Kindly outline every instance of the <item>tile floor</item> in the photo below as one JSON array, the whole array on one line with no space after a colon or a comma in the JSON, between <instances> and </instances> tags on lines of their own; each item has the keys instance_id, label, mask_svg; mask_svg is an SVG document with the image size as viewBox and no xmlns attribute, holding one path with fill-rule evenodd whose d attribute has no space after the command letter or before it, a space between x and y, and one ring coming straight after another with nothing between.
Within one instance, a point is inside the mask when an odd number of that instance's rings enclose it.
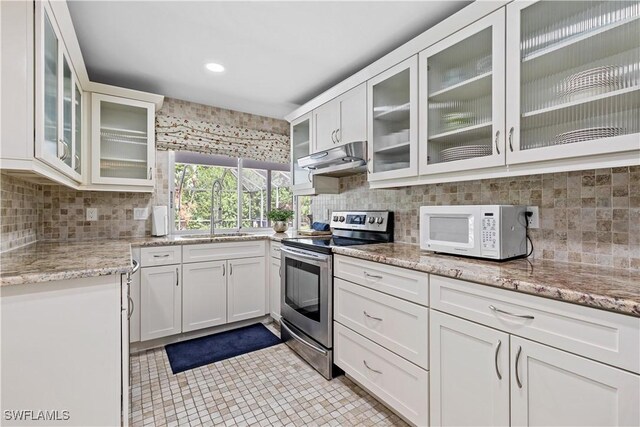
<instances>
[{"instance_id":1,"label":"tile floor","mask_svg":"<svg viewBox=\"0 0 640 427\"><path fill-rule=\"evenodd\" d=\"M237 426L269 426L273 425L304 426L406 426L403 421L355 384L343 375L329 382L303 361L284 344L272 347L173 375L164 348L142 352L131 357L131 394L130 425L135 426L207 426L212 425Z\"/></svg>"}]
</instances>

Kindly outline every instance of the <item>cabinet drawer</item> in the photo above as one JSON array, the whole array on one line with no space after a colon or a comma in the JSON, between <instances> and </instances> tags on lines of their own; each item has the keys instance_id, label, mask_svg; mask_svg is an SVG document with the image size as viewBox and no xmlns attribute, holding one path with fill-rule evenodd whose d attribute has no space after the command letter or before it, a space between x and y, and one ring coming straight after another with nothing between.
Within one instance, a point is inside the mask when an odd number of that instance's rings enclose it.
<instances>
[{"instance_id":1,"label":"cabinet drawer","mask_svg":"<svg viewBox=\"0 0 640 427\"><path fill-rule=\"evenodd\" d=\"M141 248L141 267L156 266L163 265L178 264L182 262L181 253L181 246L174 246L150 247L145 248Z\"/></svg>"},{"instance_id":2,"label":"cabinet drawer","mask_svg":"<svg viewBox=\"0 0 640 427\"><path fill-rule=\"evenodd\" d=\"M410 361L428 370L428 308L387 295L337 278L334 282L334 319L344 325Z\"/></svg>"},{"instance_id":3,"label":"cabinet drawer","mask_svg":"<svg viewBox=\"0 0 640 427\"><path fill-rule=\"evenodd\" d=\"M335 354L334 363L386 404L418 426L428 426L428 372L407 361L334 321L334 350Z\"/></svg>"},{"instance_id":4,"label":"cabinet drawer","mask_svg":"<svg viewBox=\"0 0 640 427\"><path fill-rule=\"evenodd\" d=\"M186 263L206 261L213 261L242 258L261 257L265 256L265 241L247 241L245 242L213 243L186 245L183 246L183 262Z\"/></svg>"},{"instance_id":5,"label":"cabinet drawer","mask_svg":"<svg viewBox=\"0 0 640 427\"><path fill-rule=\"evenodd\" d=\"M281 253L280 255L281 247L281 243L277 242L271 242L270 245L270 251L271 257L279 259L281 258Z\"/></svg>"},{"instance_id":6,"label":"cabinet drawer","mask_svg":"<svg viewBox=\"0 0 640 427\"><path fill-rule=\"evenodd\" d=\"M429 281L428 274L412 270L340 255L335 255L334 260L334 276L376 290L423 305L427 306L429 301L429 293L428 289Z\"/></svg>"},{"instance_id":7,"label":"cabinet drawer","mask_svg":"<svg viewBox=\"0 0 640 427\"><path fill-rule=\"evenodd\" d=\"M430 286L432 308L496 328L520 336L634 372L640 372L640 318L623 315L568 303L486 286L455 279L431 275ZM516 315L531 317L529 318L517 317Z\"/></svg>"}]
</instances>

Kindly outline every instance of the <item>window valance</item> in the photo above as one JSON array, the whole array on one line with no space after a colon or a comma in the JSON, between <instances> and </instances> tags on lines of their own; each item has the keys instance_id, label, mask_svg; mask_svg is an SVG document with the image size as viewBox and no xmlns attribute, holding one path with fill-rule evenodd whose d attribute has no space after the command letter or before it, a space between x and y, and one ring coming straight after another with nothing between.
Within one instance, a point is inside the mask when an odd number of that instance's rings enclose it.
<instances>
[{"instance_id":1,"label":"window valance","mask_svg":"<svg viewBox=\"0 0 640 427\"><path fill-rule=\"evenodd\" d=\"M225 155L232 157L250 158L255 160L279 163L290 163L290 157L289 136L261 131L169 116L157 115L156 120L156 146L158 150L188 151L208 154Z\"/></svg>"}]
</instances>

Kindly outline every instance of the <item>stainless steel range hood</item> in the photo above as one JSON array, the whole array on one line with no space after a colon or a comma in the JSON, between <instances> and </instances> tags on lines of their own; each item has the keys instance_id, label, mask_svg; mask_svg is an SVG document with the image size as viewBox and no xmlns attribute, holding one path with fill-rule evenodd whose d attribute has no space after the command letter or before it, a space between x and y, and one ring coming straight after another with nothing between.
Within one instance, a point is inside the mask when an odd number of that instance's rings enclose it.
<instances>
[{"instance_id":1,"label":"stainless steel range hood","mask_svg":"<svg viewBox=\"0 0 640 427\"><path fill-rule=\"evenodd\" d=\"M309 170L314 175L341 177L366 172L366 141L357 141L306 156L298 159L298 166Z\"/></svg>"}]
</instances>

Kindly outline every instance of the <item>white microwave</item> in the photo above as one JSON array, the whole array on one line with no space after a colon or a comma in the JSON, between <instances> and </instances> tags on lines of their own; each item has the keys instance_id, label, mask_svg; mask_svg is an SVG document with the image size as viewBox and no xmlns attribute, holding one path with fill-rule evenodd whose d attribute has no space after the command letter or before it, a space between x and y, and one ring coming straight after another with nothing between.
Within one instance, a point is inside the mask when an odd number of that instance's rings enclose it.
<instances>
[{"instance_id":1,"label":"white microwave","mask_svg":"<svg viewBox=\"0 0 640 427\"><path fill-rule=\"evenodd\" d=\"M501 260L523 256L527 254L526 219L526 206L502 205L461 205L457 206L421 206L420 211L420 246L422 250L476 257Z\"/></svg>"}]
</instances>

